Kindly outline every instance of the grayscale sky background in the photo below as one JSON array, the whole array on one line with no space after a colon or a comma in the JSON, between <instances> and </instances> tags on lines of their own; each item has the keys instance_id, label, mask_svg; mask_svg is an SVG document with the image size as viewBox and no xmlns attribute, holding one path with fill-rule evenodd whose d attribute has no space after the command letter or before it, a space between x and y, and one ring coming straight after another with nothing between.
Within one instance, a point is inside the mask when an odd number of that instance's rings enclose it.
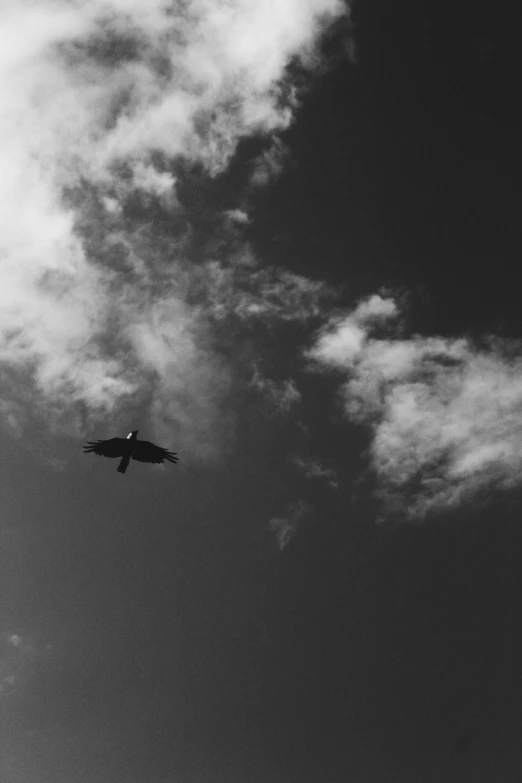
<instances>
[{"instance_id":1,"label":"grayscale sky background","mask_svg":"<svg viewBox=\"0 0 522 783\"><path fill-rule=\"evenodd\" d=\"M4 0L0 4L0 709L0 767L2 783L509 783L522 776L521 640L522 326L519 294L521 143L517 114L520 49L515 2L494 4L361 0L350 7L340 0ZM116 472L118 461L81 453L84 441L126 435L131 431L179 454L179 465L153 466L132 462L125 476Z\"/></svg>"}]
</instances>

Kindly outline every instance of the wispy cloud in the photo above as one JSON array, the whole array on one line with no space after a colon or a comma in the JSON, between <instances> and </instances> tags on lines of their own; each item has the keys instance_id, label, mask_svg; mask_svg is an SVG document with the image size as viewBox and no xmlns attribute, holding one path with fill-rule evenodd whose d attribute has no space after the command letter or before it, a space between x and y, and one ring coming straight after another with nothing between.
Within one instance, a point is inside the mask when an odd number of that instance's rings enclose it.
<instances>
[{"instance_id":1,"label":"wispy cloud","mask_svg":"<svg viewBox=\"0 0 522 783\"><path fill-rule=\"evenodd\" d=\"M273 380L260 372L255 366L250 385L262 393L265 398L269 401L277 412L287 412L297 403L301 400L301 395L295 383L292 379Z\"/></svg>"},{"instance_id":2,"label":"wispy cloud","mask_svg":"<svg viewBox=\"0 0 522 783\"><path fill-rule=\"evenodd\" d=\"M225 171L241 139L252 134L274 137L291 123L298 103L286 66L296 60L309 70L317 66L317 42L331 23L348 12L342 0L283 0L275 2L196 0L174 4L165 0L97 0L87 3L58 0L9 0L0 7L0 367L8 376L13 395L4 394L1 407L12 431L23 427L24 410L18 418L11 399L22 399L30 412L40 411L54 428L77 434L98 423L133 416L145 406L152 426L162 438L175 434L177 443L193 456L207 458L217 450L223 401L232 386L230 362L216 348L209 321L231 312L240 320L286 318L312 311L318 288L311 283L279 272L254 271L249 278L222 260L192 269L183 251L190 232L190 218L180 201L178 174L180 165L197 164L210 177ZM161 243L161 227L149 228L162 209L170 217L168 237ZM190 297L197 286L213 295L194 304ZM246 221L244 213L232 209L227 218L238 226ZM157 210L150 216L136 215L136 206ZM216 281L218 302L211 307ZM139 221L150 225L140 234Z\"/></svg>"},{"instance_id":3,"label":"wispy cloud","mask_svg":"<svg viewBox=\"0 0 522 783\"><path fill-rule=\"evenodd\" d=\"M277 179L283 171L286 161L289 155L289 150L276 136L269 149L258 156L254 162L250 180L251 187L263 187Z\"/></svg>"},{"instance_id":4,"label":"wispy cloud","mask_svg":"<svg viewBox=\"0 0 522 783\"><path fill-rule=\"evenodd\" d=\"M19 634L4 631L0 633L0 696L3 694L7 695L17 687L26 682L32 676L34 660L42 653L35 646L33 641L23 637Z\"/></svg>"},{"instance_id":5,"label":"wispy cloud","mask_svg":"<svg viewBox=\"0 0 522 783\"><path fill-rule=\"evenodd\" d=\"M308 478L322 480L327 482L331 489L337 489L339 485L338 484L337 475L334 469L325 467L317 460L309 458L304 458L295 454L292 460L293 464Z\"/></svg>"},{"instance_id":6,"label":"wispy cloud","mask_svg":"<svg viewBox=\"0 0 522 783\"><path fill-rule=\"evenodd\" d=\"M279 548L282 551L296 535L303 522L309 518L312 512L312 507L305 501L300 500L290 504L285 517L275 517L270 520L269 527L275 534Z\"/></svg>"},{"instance_id":7,"label":"wispy cloud","mask_svg":"<svg viewBox=\"0 0 522 783\"><path fill-rule=\"evenodd\" d=\"M306 354L313 366L338 371L346 376L342 384L342 405L348 419L368 426L372 434L370 453L372 465L379 479L382 494L391 506L415 517L423 517L427 512L449 507L474 499L481 490L513 487L522 481L522 363L519 344L486 337L480 345L467 338L456 339L415 335L407 338L396 336L400 310L393 299L374 296L362 302L349 314L333 321L317 335L314 345Z\"/></svg>"}]
</instances>

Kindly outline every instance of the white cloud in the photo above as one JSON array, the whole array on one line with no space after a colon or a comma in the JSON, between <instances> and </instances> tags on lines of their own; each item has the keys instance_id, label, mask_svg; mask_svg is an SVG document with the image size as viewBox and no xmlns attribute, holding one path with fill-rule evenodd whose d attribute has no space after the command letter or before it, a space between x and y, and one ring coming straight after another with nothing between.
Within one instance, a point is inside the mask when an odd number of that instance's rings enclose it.
<instances>
[{"instance_id":1,"label":"white cloud","mask_svg":"<svg viewBox=\"0 0 522 783\"><path fill-rule=\"evenodd\" d=\"M167 205L172 199L174 195L175 179L169 172L158 172L155 168L150 165L145 165L143 162L139 161L133 165L133 189L145 192L155 196Z\"/></svg>"},{"instance_id":2,"label":"white cloud","mask_svg":"<svg viewBox=\"0 0 522 783\"><path fill-rule=\"evenodd\" d=\"M307 355L317 366L342 368L346 373L342 399L346 415L354 422L366 423L372 430L371 459L385 495L395 504L402 498L402 507L413 516L423 516L430 510L453 506L491 487L508 488L520 483L522 474L522 359L513 353L513 346L507 342L489 340L481 347L466 339L414 336L410 338L372 337L374 316L392 319L398 315L395 302L373 297L361 304L343 320L338 319L319 335Z\"/></svg>"},{"instance_id":3,"label":"white cloud","mask_svg":"<svg viewBox=\"0 0 522 783\"><path fill-rule=\"evenodd\" d=\"M296 105L285 69L293 57L308 66L322 30L348 10L342 0L281 0L277 2L196 0L173 4L168 0L5 0L0 6L0 363L7 372L24 374L24 400L28 382L33 386L32 410L52 411L53 427L65 416L68 432L132 410L148 397L153 427L172 426L183 442L186 422L196 414L202 430L197 438L187 436L186 446L195 454L208 454L220 413L220 400L229 387L228 371L207 340L208 308L190 309L184 300L192 274L173 241L169 257L155 263L157 239L151 231L148 248L136 250L137 230L130 234L123 209L130 195L154 200L174 213L178 208L174 164L179 158L199 163L212 175L226 168L242 136L263 133L269 137L291 122ZM312 299L303 281L279 279L275 273L272 280L258 275L259 293L237 291L231 275L220 290L222 308L241 317L288 317L292 306L303 312L303 301ZM11 429L16 429L14 408L4 394L0 410L8 411ZM78 405L85 406L81 417L69 414ZM216 269L205 268L211 279Z\"/></svg>"},{"instance_id":4,"label":"white cloud","mask_svg":"<svg viewBox=\"0 0 522 783\"><path fill-rule=\"evenodd\" d=\"M361 301L353 313L354 321L365 324L374 321L385 321L390 318L395 317L398 313L397 307L394 301L388 298L384 298L379 295L373 295L366 300Z\"/></svg>"},{"instance_id":5,"label":"white cloud","mask_svg":"<svg viewBox=\"0 0 522 783\"><path fill-rule=\"evenodd\" d=\"M323 364L339 368L349 367L351 363L361 351L366 340L368 326L373 323L379 323L396 316L397 310L395 303L389 299L385 299L378 295L374 295L367 300L361 302L349 316L343 317L336 316L321 332L313 348L308 352L309 358L320 360Z\"/></svg>"},{"instance_id":6,"label":"white cloud","mask_svg":"<svg viewBox=\"0 0 522 783\"><path fill-rule=\"evenodd\" d=\"M326 366L337 367L349 367L352 361L361 352L366 336L364 331L351 317L341 321L328 331L319 336L316 343L308 354L310 359L316 359Z\"/></svg>"},{"instance_id":7,"label":"white cloud","mask_svg":"<svg viewBox=\"0 0 522 783\"><path fill-rule=\"evenodd\" d=\"M240 209L232 209L228 210L224 213L231 223L235 223L243 225L250 223L250 219L248 215L244 210Z\"/></svg>"}]
</instances>

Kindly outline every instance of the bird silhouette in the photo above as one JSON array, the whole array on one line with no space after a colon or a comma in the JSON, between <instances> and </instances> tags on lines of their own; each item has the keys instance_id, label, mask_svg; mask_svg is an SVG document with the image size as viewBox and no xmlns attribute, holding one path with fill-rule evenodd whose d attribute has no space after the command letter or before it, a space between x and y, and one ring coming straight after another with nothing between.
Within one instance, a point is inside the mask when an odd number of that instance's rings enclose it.
<instances>
[{"instance_id":1,"label":"bird silhouette","mask_svg":"<svg viewBox=\"0 0 522 783\"><path fill-rule=\"evenodd\" d=\"M161 464L166 460L176 464L179 460L175 453L169 451L150 442L137 439L138 430L132 432L125 438L115 438L93 442L86 441L89 445L83 447L85 453L93 453L111 458L123 457L116 471L125 474L131 458L141 462Z\"/></svg>"}]
</instances>

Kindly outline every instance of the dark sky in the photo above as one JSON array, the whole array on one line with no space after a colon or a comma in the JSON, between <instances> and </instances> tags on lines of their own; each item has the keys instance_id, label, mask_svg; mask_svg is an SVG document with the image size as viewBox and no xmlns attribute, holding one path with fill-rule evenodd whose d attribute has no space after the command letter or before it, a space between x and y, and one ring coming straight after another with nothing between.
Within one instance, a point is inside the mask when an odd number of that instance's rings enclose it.
<instances>
[{"instance_id":1,"label":"dark sky","mask_svg":"<svg viewBox=\"0 0 522 783\"><path fill-rule=\"evenodd\" d=\"M363 469L368 436L359 428L325 410L329 378L303 377L308 435L291 424L258 421L254 402L225 456L210 464L187 461L176 441L161 444L179 452L180 464L155 472L136 462L120 477L115 462L81 454L82 438L67 447L67 466L57 469L3 430L0 469L2 492L2 646L5 675L1 729L3 777L6 783L372 783L513 783L522 775L521 495L516 483L422 521L380 521L372 481ZM277 181L252 197L247 236L260 261L347 288L354 301L385 288L409 293L409 330L425 335L522 337L517 279L520 260L520 137L516 73L520 58L514 4L502 2L483 11L472 3L360 0L353 12L357 63L333 57L342 45L334 39L331 70L315 78L291 127L280 135L289 156ZM338 473L336 492L290 471L284 456L308 442ZM281 552L268 522L298 496L314 511ZM88 429L88 439L127 434L135 423L119 418L117 431ZM274 363L289 350L283 336L268 353ZM32 423L48 451L63 447ZM249 153L248 142L233 164L239 172ZM211 187L230 188L226 177Z\"/></svg>"}]
</instances>

